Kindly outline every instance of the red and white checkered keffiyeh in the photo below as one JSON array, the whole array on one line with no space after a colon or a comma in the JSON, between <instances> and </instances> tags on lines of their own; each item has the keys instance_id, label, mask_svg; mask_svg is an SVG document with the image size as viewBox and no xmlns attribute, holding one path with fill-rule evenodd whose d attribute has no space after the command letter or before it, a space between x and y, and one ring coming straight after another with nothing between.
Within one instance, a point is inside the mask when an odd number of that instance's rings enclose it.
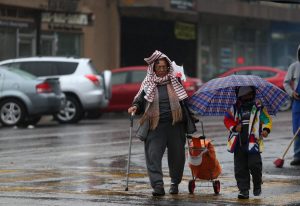
<instances>
[{"instance_id":1,"label":"red and white checkered keffiyeh","mask_svg":"<svg viewBox=\"0 0 300 206\"><path fill-rule=\"evenodd\" d=\"M144 90L146 94L144 97L147 101L152 102L153 102L155 94L155 89L157 85L169 79L170 79L172 85L179 100L182 100L188 97L188 96L185 90L181 84L177 79L173 73L174 71L171 61L166 55L161 52L157 50L149 57L144 59L147 62L148 66L147 74L141 85L140 89L136 95L135 98L137 98L141 93ZM170 69L168 74L164 77L157 77L154 71L154 65L155 61L164 58L168 61L168 62L170 66Z\"/></svg>"}]
</instances>

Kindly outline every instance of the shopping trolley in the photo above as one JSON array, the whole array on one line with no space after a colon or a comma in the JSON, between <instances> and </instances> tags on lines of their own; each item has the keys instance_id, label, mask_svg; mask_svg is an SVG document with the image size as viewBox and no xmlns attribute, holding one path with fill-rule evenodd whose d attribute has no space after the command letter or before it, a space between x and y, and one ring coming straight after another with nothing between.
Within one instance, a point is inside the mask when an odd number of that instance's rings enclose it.
<instances>
[{"instance_id":1,"label":"shopping trolley","mask_svg":"<svg viewBox=\"0 0 300 206\"><path fill-rule=\"evenodd\" d=\"M220 181L216 179L221 173L221 167L215 153L215 150L211 140L207 139L204 134L203 126L203 122L201 122L202 127L203 135L198 137L189 137L188 140L187 156L188 160L188 164L191 170L192 176L192 180L189 181L188 188L190 194L193 194L196 186L196 179L205 180L212 182L213 189L215 194L219 194L220 190Z\"/></svg>"}]
</instances>

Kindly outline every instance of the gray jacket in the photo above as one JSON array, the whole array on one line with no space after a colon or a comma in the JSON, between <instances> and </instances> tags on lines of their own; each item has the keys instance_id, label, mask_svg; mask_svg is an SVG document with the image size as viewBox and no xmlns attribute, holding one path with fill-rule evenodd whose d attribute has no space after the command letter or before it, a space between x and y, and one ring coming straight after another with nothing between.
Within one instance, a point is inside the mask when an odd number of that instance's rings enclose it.
<instances>
[{"instance_id":1,"label":"gray jacket","mask_svg":"<svg viewBox=\"0 0 300 206\"><path fill-rule=\"evenodd\" d=\"M293 63L289 66L288 71L285 77L283 85L287 93L292 97L293 91L295 91L299 82L300 76L300 44L297 51L297 55L298 61L297 61Z\"/></svg>"},{"instance_id":2,"label":"gray jacket","mask_svg":"<svg viewBox=\"0 0 300 206\"><path fill-rule=\"evenodd\" d=\"M188 134L192 134L197 131L196 127L195 122L199 121L199 120L192 116L192 115L184 102L184 100L183 99L180 103L183 113L183 122L185 122L185 133ZM137 111L136 114L142 114L149 109L150 104L146 100L144 97L145 95L145 91L141 91L143 92L134 100L132 105L136 106L137 107ZM138 128L136 132L136 135L140 140L145 141L145 140L147 137L149 131L150 125L149 120L145 120L144 124L138 126Z\"/></svg>"}]
</instances>

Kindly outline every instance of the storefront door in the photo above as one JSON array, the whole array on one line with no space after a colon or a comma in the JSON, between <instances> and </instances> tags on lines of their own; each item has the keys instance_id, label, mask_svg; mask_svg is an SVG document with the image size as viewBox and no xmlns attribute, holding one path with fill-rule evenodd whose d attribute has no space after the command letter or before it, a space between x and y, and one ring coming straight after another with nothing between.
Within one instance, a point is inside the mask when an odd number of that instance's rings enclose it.
<instances>
[{"instance_id":1,"label":"storefront door","mask_svg":"<svg viewBox=\"0 0 300 206\"><path fill-rule=\"evenodd\" d=\"M56 54L56 49L57 51L56 47L57 37L54 35L42 35L41 42L41 55L46 56L55 56Z\"/></svg>"},{"instance_id":2,"label":"storefront door","mask_svg":"<svg viewBox=\"0 0 300 206\"><path fill-rule=\"evenodd\" d=\"M35 36L32 34L28 34L20 33L19 36L18 42L17 57L27 57L34 56L35 54Z\"/></svg>"}]
</instances>

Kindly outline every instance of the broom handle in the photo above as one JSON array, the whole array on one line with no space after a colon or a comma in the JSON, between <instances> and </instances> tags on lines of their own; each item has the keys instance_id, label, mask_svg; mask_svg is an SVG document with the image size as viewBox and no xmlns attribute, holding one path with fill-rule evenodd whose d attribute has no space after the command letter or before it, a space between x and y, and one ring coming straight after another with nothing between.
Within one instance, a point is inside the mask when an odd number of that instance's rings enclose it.
<instances>
[{"instance_id":1,"label":"broom handle","mask_svg":"<svg viewBox=\"0 0 300 206\"><path fill-rule=\"evenodd\" d=\"M283 160L288 151L290 147L298 135L299 131L300 131L300 127L299 127L296 133L293 138L289 144L282 157Z\"/></svg>"}]
</instances>

